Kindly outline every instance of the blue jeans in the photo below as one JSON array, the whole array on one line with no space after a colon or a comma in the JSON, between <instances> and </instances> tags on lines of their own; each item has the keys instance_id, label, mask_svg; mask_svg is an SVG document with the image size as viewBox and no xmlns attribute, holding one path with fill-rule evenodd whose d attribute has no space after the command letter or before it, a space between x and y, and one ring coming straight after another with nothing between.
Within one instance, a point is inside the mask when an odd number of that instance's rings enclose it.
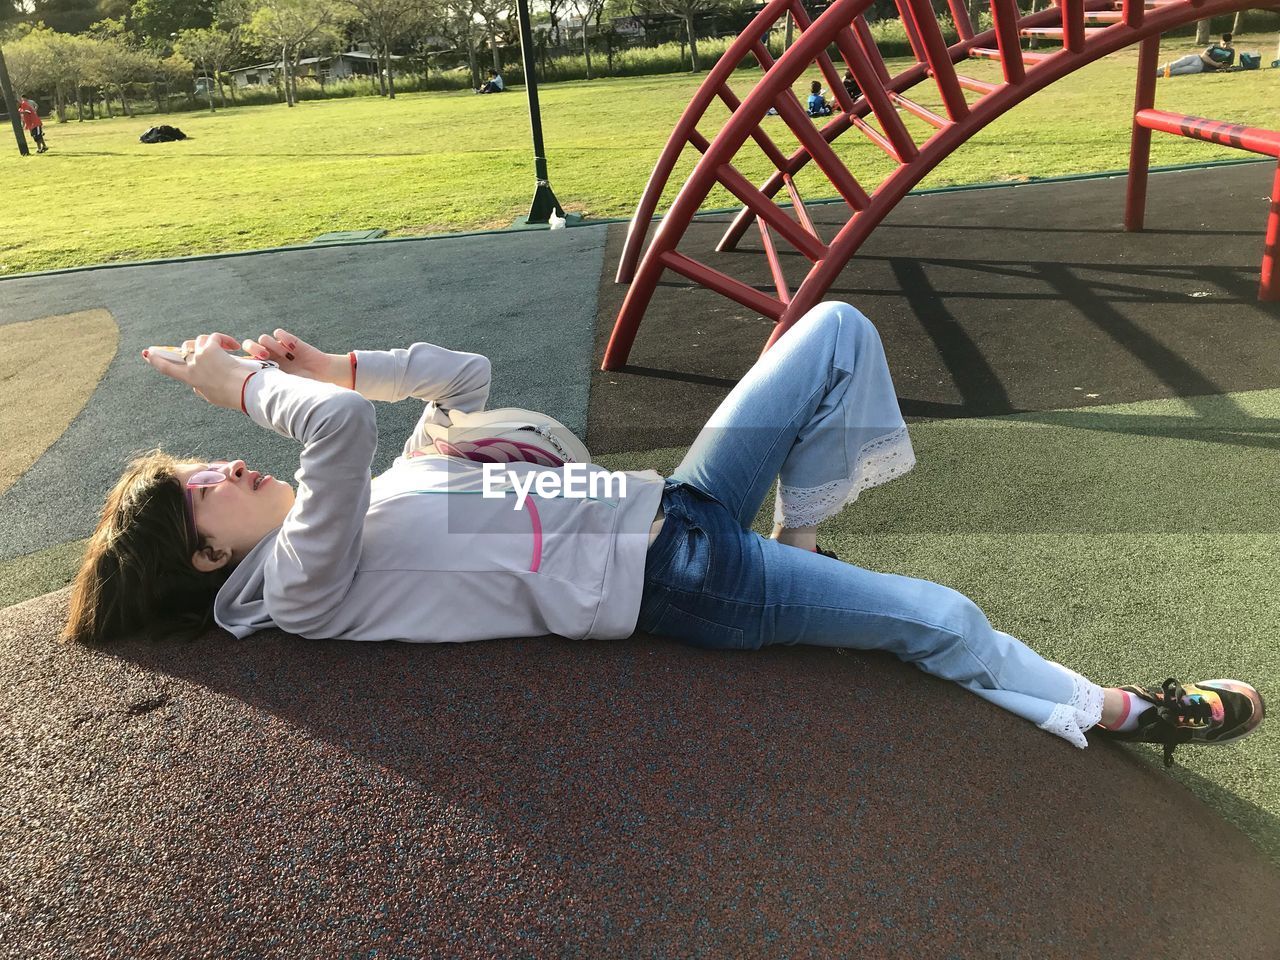
<instances>
[{"instance_id":1,"label":"blue jeans","mask_svg":"<svg viewBox=\"0 0 1280 960\"><path fill-rule=\"evenodd\" d=\"M1073 671L1045 659L1008 634L995 630L974 602L950 588L924 580L874 572L760 536L749 528L776 479L775 519L789 526L813 525L852 502L862 490L905 474L915 463L879 337L870 321L846 303L823 303L808 313L753 366L717 409L673 475L666 480L663 499L666 521L648 553L638 629L702 647L751 650L774 644L804 644L887 651L929 673L959 683L980 696L1083 748L1083 731L1100 720L1103 690Z\"/></svg>"}]
</instances>

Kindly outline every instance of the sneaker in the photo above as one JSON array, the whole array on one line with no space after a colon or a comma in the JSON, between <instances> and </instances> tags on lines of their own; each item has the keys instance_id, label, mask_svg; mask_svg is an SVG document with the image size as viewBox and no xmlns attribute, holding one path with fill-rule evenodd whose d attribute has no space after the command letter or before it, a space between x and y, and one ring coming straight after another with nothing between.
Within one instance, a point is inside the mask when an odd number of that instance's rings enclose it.
<instances>
[{"instance_id":1,"label":"sneaker","mask_svg":"<svg viewBox=\"0 0 1280 960\"><path fill-rule=\"evenodd\" d=\"M1158 688L1127 685L1119 688L1152 704L1139 715L1137 728L1126 732L1101 731L1113 739L1164 744L1164 766L1171 766L1174 749L1181 744L1219 744L1238 740L1251 733L1260 725L1265 713L1264 702L1255 687L1237 680L1217 679L1183 685L1170 677Z\"/></svg>"}]
</instances>

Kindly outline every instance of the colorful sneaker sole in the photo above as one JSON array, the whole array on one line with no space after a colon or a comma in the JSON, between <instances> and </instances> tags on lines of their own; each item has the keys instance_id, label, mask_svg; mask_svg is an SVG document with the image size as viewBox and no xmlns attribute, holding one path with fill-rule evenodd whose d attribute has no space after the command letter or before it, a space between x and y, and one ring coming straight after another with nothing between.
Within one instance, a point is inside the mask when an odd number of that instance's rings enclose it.
<instances>
[{"instance_id":1,"label":"colorful sneaker sole","mask_svg":"<svg viewBox=\"0 0 1280 960\"><path fill-rule=\"evenodd\" d=\"M1253 708L1249 719L1223 735L1203 742L1217 744L1237 741L1257 730L1265 716L1265 704L1260 692L1247 683L1230 679L1215 679L1196 682L1196 687L1225 691L1246 697L1251 703Z\"/></svg>"}]
</instances>

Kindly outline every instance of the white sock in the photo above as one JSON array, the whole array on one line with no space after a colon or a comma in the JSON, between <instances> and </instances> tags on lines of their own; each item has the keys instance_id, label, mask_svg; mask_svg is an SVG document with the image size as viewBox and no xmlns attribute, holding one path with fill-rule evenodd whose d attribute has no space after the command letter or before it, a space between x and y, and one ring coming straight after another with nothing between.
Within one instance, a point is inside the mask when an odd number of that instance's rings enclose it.
<instances>
[{"instance_id":1,"label":"white sock","mask_svg":"<svg viewBox=\"0 0 1280 960\"><path fill-rule=\"evenodd\" d=\"M1151 706L1147 701L1129 692L1121 690L1119 691L1126 701L1127 711L1120 719L1104 728L1116 732L1125 732L1136 729L1138 725L1138 719L1142 712Z\"/></svg>"}]
</instances>

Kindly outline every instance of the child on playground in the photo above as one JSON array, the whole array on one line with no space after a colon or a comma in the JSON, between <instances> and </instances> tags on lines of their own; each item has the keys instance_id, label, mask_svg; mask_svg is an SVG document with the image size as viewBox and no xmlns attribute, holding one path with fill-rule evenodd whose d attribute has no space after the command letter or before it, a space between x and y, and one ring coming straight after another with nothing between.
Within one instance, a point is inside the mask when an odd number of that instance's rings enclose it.
<instances>
[{"instance_id":1,"label":"child on playground","mask_svg":"<svg viewBox=\"0 0 1280 960\"><path fill-rule=\"evenodd\" d=\"M24 96L19 96L18 103L18 111L24 127L28 133L37 144L37 153L42 153L48 151L43 134L43 128L36 103Z\"/></svg>"},{"instance_id":2,"label":"child on playground","mask_svg":"<svg viewBox=\"0 0 1280 960\"><path fill-rule=\"evenodd\" d=\"M216 332L186 342L179 357L144 350L143 359L157 372L192 388L199 396L301 444L296 490L238 460L177 459L155 451L130 464L109 496L74 585L66 639L95 644L138 629L157 634L206 629L212 620L239 638L273 626L307 638L449 642L556 634L570 638L621 639L637 629L703 647L752 650L776 643L888 651L1084 749L1090 727L1120 739L1164 743L1168 763L1177 744L1223 744L1252 733L1263 719L1264 705L1256 689L1235 679L1104 688L994 628L973 601L938 583L861 569L818 549L816 527L869 489L906 474L916 462L879 337L871 322L848 304L830 302L812 309L752 367L717 409L671 477L631 470L616 495L560 496L568 469L507 462L511 483L487 490L481 464L431 450L428 429L483 410L491 387L487 358L421 342L404 349L327 354L282 328L244 342ZM377 433L373 404L411 397L426 403L421 418L390 470L371 478ZM776 479L774 530L766 539L749 528ZM536 475L538 494L514 510L510 487Z\"/></svg>"},{"instance_id":3,"label":"child on playground","mask_svg":"<svg viewBox=\"0 0 1280 960\"><path fill-rule=\"evenodd\" d=\"M826 101L822 91L822 87L820 81L812 81L810 87L810 93L807 103L807 111L809 116L814 118L832 115L832 108Z\"/></svg>"}]
</instances>

